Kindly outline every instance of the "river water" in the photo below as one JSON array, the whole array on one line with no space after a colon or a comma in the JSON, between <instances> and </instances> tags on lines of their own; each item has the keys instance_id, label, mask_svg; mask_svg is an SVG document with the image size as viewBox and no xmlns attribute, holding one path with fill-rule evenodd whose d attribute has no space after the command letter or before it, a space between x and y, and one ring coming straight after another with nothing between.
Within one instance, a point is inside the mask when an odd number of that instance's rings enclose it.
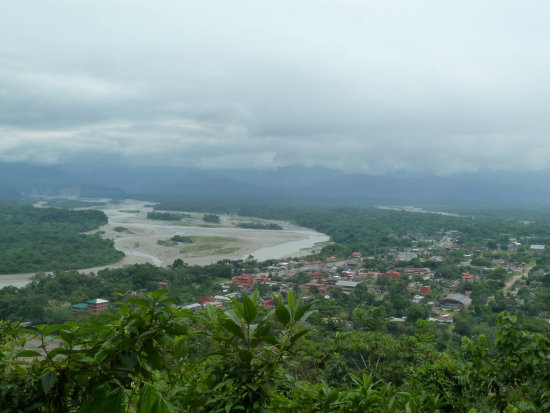
<instances>
[{"instance_id":1,"label":"river water","mask_svg":"<svg viewBox=\"0 0 550 413\"><path fill-rule=\"evenodd\" d=\"M241 258L246 259L251 254L256 260L279 259L294 255L308 255L304 251L312 248L315 244L328 241L330 237L312 230L294 229L283 230L300 235L302 239L283 242L274 246L260 247ZM152 209L147 202L131 200L125 200L122 204L110 205L102 209L108 217L110 225L128 227L167 231L179 235L185 234L185 228L175 225L168 225L164 223L146 222L137 222L132 219L133 214L128 211L137 210L145 211ZM30 282L35 274L29 273L25 274L18 274L0 275L0 288L7 286L22 287ZM117 245L119 240L115 240L115 248L123 252L128 256L134 256L146 259L154 265L160 266L164 264L160 258L147 251L139 250L135 248L124 248ZM239 232L244 233L258 230L239 229ZM93 270L97 271L99 269L113 266L98 267ZM208 233L209 228L204 228L204 232Z\"/></svg>"}]
</instances>

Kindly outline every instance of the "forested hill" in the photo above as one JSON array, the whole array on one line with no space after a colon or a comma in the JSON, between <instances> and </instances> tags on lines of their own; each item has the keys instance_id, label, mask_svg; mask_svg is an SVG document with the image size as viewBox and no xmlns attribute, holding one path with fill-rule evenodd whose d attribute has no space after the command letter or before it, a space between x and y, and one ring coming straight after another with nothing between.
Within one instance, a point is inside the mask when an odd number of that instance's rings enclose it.
<instances>
[{"instance_id":1,"label":"forested hill","mask_svg":"<svg viewBox=\"0 0 550 413\"><path fill-rule=\"evenodd\" d=\"M114 249L113 241L102 239L99 234L85 235L81 233L93 230L107 223L107 217L103 212L94 210L73 211L69 210L52 208L35 208L30 206L11 204L0 204L0 273L18 273L64 269L74 269L92 267L116 262L122 258L123 253Z\"/></svg>"}]
</instances>

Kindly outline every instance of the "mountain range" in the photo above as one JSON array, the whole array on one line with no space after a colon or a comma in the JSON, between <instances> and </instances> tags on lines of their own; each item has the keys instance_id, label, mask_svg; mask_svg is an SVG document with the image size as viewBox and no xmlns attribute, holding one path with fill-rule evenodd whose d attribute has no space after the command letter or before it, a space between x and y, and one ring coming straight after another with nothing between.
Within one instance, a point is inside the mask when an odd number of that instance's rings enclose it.
<instances>
[{"instance_id":1,"label":"mountain range","mask_svg":"<svg viewBox=\"0 0 550 413\"><path fill-rule=\"evenodd\" d=\"M346 205L373 204L458 205L541 205L550 204L550 174L546 172L501 172L467 173L444 176L425 174L411 174L403 172L383 175L352 173L321 167L292 166L274 169L199 169L168 167L108 166L96 167L88 165L41 165L2 162L0 166L0 201L10 201L20 197L41 195L61 196L123 198L132 197L147 199L183 198L242 201L275 201L305 203L325 203Z\"/></svg>"}]
</instances>

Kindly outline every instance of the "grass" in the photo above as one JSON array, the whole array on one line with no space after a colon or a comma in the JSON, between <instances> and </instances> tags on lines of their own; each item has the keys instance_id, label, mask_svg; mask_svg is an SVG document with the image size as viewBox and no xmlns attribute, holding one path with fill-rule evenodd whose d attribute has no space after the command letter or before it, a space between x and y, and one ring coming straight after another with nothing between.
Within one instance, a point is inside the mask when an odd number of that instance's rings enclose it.
<instances>
[{"instance_id":1,"label":"grass","mask_svg":"<svg viewBox=\"0 0 550 413\"><path fill-rule=\"evenodd\" d=\"M224 247L226 248L221 248L216 251L216 254L221 255L227 254L231 254L236 252L240 250L240 248L238 247Z\"/></svg>"},{"instance_id":2,"label":"grass","mask_svg":"<svg viewBox=\"0 0 550 413\"><path fill-rule=\"evenodd\" d=\"M167 246L165 247L170 247L174 246L178 244L178 242L171 240L158 240L157 243L158 245Z\"/></svg>"},{"instance_id":3,"label":"grass","mask_svg":"<svg viewBox=\"0 0 550 413\"><path fill-rule=\"evenodd\" d=\"M193 236L191 238L193 242L192 244L181 249L179 253L185 254L204 253L208 253L208 255L217 255L230 254L238 251L241 248L228 245L238 240L234 238L226 237L215 237Z\"/></svg>"},{"instance_id":4,"label":"grass","mask_svg":"<svg viewBox=\"0 0 550 413\"><path fill-rule=\"evenodd\" d=\"M112 229L115 230L113 231L120 233L128 233L132 234L133 232L127 228L125 227L118 226Z\"/></svg>"}]
</instances>

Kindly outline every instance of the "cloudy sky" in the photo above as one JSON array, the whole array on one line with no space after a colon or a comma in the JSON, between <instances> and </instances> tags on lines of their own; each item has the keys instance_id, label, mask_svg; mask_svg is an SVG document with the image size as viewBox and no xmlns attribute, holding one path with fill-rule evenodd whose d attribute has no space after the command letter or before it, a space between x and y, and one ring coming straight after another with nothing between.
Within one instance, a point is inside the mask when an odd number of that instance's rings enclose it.
<instances>
[{"instance_id":1,"label":"cloudy sky","mask_svg":"<svg viewBox=\"0 0 550 413\"><path fill-rule=\"evenodd\" d=\"M224 168L273 168L292 164L321 165L351 171L381 173L399 170L445 174L465 171L550 169L550 4L546 1L461 1L278 0L274 1L100 0L3 0L0 16L0 161L26 161L51 164L88 160L95 162L116 161L127 164L170 165Z\"/></svg>"}]
</instances>

